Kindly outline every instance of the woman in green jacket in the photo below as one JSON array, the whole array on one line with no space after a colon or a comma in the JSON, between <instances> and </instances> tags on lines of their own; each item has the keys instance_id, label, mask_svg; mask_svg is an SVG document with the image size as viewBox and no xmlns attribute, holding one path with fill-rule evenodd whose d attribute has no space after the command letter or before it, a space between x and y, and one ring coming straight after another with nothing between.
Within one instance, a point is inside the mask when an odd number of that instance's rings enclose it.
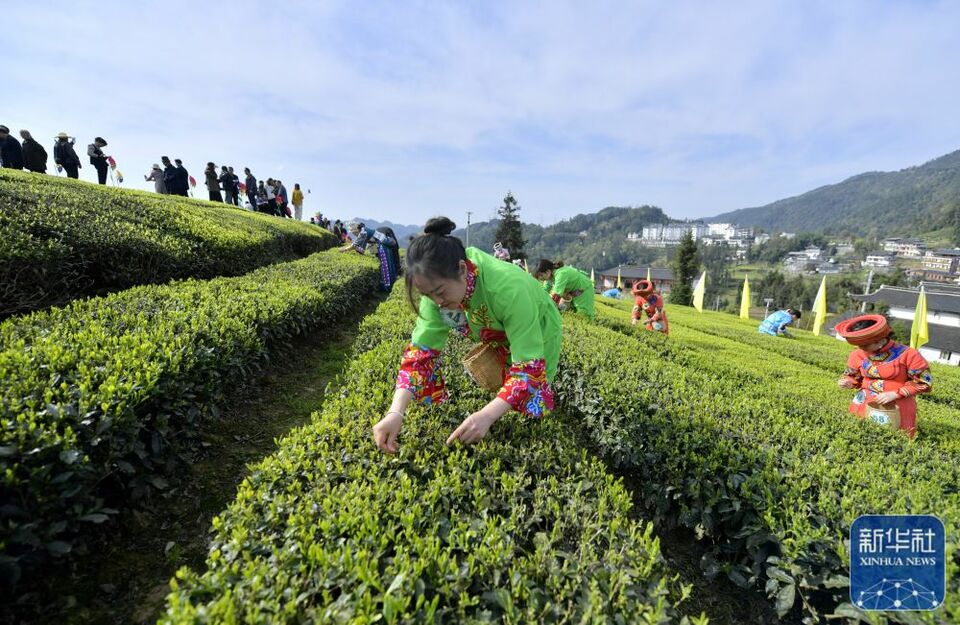
<instances>
[{"instance_id":1,"label":"woman in green jacket","mask_svg":"<svg viewBox=\"0 0 960 625\"><path fill-rule=\"evenodd\" d=\"M447 439L447 445L458 440L467 445L481 440L493 424L510 409L539 419L554 407L551 386L559 359L562 330L560 315L552 301L533 278L518 266L503 262L476 248L465 248L459 239L451 236L456 224L444 217L428 220L423 233L411 243L406 256L406 287L411 304L419 313L410 343L404 351L391 407L373 429L377 447L388 454L397 452L397 439L407 406L415 399L426 404L439 403L448 398L438 359L451 331L494 346L504 382L496 397L483 408L467 417ZM418 306L414 296L414 288L420 294Z\"/></svg>"},{"instance_id":2,"label":"woman in green jacket","mask_svg":"<svg viewBox=\"0 0 960 625\"><path fill-rule=\"evenodd\" d=\"M540 259L535 276L544 283L545 288L549 288L551 296L559 307L563 302L568 302L572 309L590 319L594 318L594 283L585 272L570 266L564 266L562 261L553 262L547 259Z\"/></svg>"}]
</instances>

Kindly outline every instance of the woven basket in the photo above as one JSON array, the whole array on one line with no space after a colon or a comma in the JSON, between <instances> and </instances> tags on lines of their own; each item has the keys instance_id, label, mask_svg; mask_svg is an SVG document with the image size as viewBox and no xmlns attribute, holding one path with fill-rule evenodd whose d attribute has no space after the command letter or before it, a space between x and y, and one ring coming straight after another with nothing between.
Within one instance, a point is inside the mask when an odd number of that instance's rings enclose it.
<instances>
[{"instance_id":1,"label":"woven basket","mask_svg":"<svg viewBox=\"0 0 960 625\"><path fill-rule=\"evenodd\" d=\"M883 425L887 425L894 429L900 429L901 417L899 409L896 405L883 406L869 402L866 407L866 418L876 423Z\"/></svg>"},{"instance_id":2,"label":"woven basket","mask_svg":"<svg viewBox=\"0 0 960 625\"><path fill-rule=\"evenodd\" d=\"M493 392L499 391L504 382L502 366L495 347L489 343L478 343L467 353L462 362L464 367L468 374L480 387Z\"/></svg>"}]
</instances>

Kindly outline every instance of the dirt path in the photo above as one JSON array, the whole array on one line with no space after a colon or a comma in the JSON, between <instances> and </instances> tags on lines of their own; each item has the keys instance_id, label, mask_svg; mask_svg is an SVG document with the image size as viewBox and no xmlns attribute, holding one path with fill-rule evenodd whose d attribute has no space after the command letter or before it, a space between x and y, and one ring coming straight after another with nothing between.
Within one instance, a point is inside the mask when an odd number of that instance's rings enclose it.
<instances>
[{"instance_id":1,"label":"dirt path","mask_svg":"<svg viewBox=\"0 0 960 625\"><path fill-rule=\"evenodd\" d=\"M183 469L181 479L171 479L171 488L148 504L122 516L118 523L93 543L88 554L76 558L71 570L52 571L39 589L24 598L24 606L0 618L0 622L22 624L142 624L155 622L163 609L170 578L178 568L185 565L202 570L205 562L211 519L233 501L238 483L247 475L247 466L274 452L276 439L309 420L310 414L322 406L326 387L344 367L360 321L382 301L372 297L349 323L310 336L275 355L263 375L239 388L218 419L204 424L199 448Z\"/></svg>"}]
</instances>

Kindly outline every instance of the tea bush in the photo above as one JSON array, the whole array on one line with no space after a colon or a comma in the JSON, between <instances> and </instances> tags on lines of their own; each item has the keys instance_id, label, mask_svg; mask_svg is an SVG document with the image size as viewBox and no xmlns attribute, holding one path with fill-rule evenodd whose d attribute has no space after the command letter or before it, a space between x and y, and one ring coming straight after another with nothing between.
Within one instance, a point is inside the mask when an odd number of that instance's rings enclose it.
<instances>
[{"instance_id":1,"label":"tea bush","mask_svg":"<svg viewBox=\"0 0 960 625\"><path fill-rule=\"evenodd\" d=\"M113 510L106 505L103 493L114 491L112 499L136 498L163 484L162 474L179 440L196 432L199 423L224 402L223 391L264 365L272 347L348 317L378 282L378 267L372 259L326 252L295 262L268 266L241 277L137 287L105 297L76 301L65 307L8 320L0 326L0 568L10 582L18 577L20 568L47 554L64 555L85 527L106 521Z\"/></svg>"},{"instance_id":2,"label":"tea bush","mask_svg":"<svg viewBox=\"0 0 960 625\"><path fill-rule=\"evenodd\" d=\"M270 263L294 260L336 245L333 235L321 228L239 209L223 204L100 186L68 179L0 169L0 318L65 303L79 296L102 294L136 285L164 283L172 279L236 276Z\"/></svg>"},{"instance_id":3,"label":"tea bush","mask_svg":"<svg viewBox=\"0 0 960 625\"><path fill-rule=\"evenodd\" d=\"M341 394L314 415L313 423L294 432L281 442L278 453L261 463L239 489L237 500L214 521L214 537L204 574L181 568L172 584L164 624L207 623L646 623L691 622L675 611L685 594L668 572L649 524L630 520L631 506L623 485L580 448L567 423L555 416L536 422L511 413L494 426L488 438L474 448L445 448L445 438L461 419L489 398L470 385L456 365L446 369L453 402L410 413L405 422L399 455L389 458L374 448L370 428L390 403L396 369L413 320L398 293L362 324L357 353L343 377ZM451 362L465 351L454 346Z\"/></svg>"},{"instance_id":4,"label":"tea bush","mask_svg":"<svg viewBox=\"0 0 960 625\"><path fill-rule=\"evenodd\" d=\"M793 388L775 358L762 359L734 342L676 331L673 317L669 337L631 327L627 310L598 306L598 327L571 315L564 316L564 345L557 390L560 407L581 417L581 429L611 466L630 478L635 498L654 513L654 522L687 526L713 542L713 554L704 561L708 574L724 573L743 586L761 584L784 614L798 601L810 617L830 613L868 620L848 603L848 530L855 517L869 513L935 513L947 525L948 601L939 612L899 617L916 622L952 623L960 619L960 566L957 549L960 514L960 465L951 453L846 415L846 397L835 385L835 376L819 372L823 387ZM829 386L841 399L826 396Z\"/></svg>"}]
</instances>

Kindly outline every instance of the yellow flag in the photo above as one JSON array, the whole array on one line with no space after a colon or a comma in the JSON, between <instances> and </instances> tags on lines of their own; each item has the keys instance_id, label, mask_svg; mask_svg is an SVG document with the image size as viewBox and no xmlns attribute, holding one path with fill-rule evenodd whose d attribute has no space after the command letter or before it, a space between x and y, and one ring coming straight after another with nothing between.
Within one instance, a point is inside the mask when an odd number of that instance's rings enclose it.
<instances>
[{"instance_id":1,"label":"yellow flag","mask_svg":"<svg viewBox=\"0 0 960 625\"><path fill-rule=\"evenodd\" d=\"M648 266L647 273L647 278L646 276L647 281L651 283L652 284L651 272L651 268L649 267Z\"/></svg>"},{"instance_id":2,"label":"yellow flag","mask_svg":"<svg viewBox=\"0 0 960 625\"><path fill-rule=\"evenodd\" d=\"M824 276L815 299L813 310L815 314L814 325L812 330L814 335L819 335L827 314L826 295L826 277Z\"/></svg>"},{"instance_id":3,"label":"yellow flag","mask_svg":"<svg viewBox=\"0 0 960 625\"><path fill-rule=\"evenodd\" d=\"M590 276L591 282L595 282L595 275L594 270L595 269L591 268L591 272Z\"/></svg>"},{"instance_id":4,"label":"yellow flag","mask_svg":"<svg viewBox=\"0 0 960 625\"><path fill-rule=\"evenodd\" d=\"M915 349L918 349L929 341L929 335L927 317L927 308L926 295L922 286L921 286L911 330L910 346Z\"/></svg>"},{"instance_id":5,"label":"yellow flag","mask_svg":"<svg viewBox=\"0 0 960 625\"><path fill-rule=\"evenodd\" d=\"M750 320L749 314L751 298L749 282L748 281L748 277L745 276L742 292L740 312L739 317L746 320Z\"/></svg>"},{"instance_id":6,"label":"yellow flag","mask_svg":"<svg viewBox=\"0 0 960 625\"><path fill-rule=\"evenodd\" d=\"M705 293L705 289L706 271L704 270L694 291L693 298L693 305L697 311L703 313L703 304Z\"/></svg>"},{"instance_id":7,"label":"yellow flag","mask_svg":"<svg viewBox=\"0 0 960 625\"><path fill-rule=\"evenodd\" d=\"M622 290L623 286L621 278L621 271L620 267L618 267L617 280L616 284L617 288Z\"/></svg>"},{"instance_id":8,"label":"yellow flag","mask_svg":"<svg viewBox=\"0 0 960 625\"><path fill-rule=\"evenodd\" d=\"M529 274L530 273L529 270L526 259L523 259L524 267L525 271Z\"/></svg>"}]
</instances>

